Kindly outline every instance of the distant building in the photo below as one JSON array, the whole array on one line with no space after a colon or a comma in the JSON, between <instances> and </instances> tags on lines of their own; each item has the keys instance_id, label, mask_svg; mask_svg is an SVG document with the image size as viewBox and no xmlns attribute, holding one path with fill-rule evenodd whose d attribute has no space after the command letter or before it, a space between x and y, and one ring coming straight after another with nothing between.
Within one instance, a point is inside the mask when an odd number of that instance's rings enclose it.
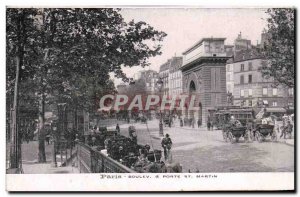
<instances>
[{"instance_id":1,"label":"distant building","mask_svg":"<svg viewBox=\"0 0 300 197\"><path fill-rule=\"evenodd\" d=\"M146 86L146 92L149 93L154 93L156 90L156 83L158 79L158 72L157 72L153 70L144 70L142 71L137 72L139 73L135 73L133 78L135 81L139 81L141 80L145 82Z\"/></svg>"},{"instance_id":2,"label":"distant building","mask_svg":"<svg viewBox=\"0 0 300 197\"><path fill-rule=\"evenodd\" d=\"M158 72L157 72L153 70L145 70L140 72L141 74L141 79L143 79L146 83L146 91L149 93L154 93L156 91L156 87L157 87L156 83L158 79L158 74L159 76Z\"/></svg>"},{"instance_id":3,"label":"distant building","mask_svg":"<svg viewBox=\"0 0 300 197\"><path fill-rule=\"evenodd\" d=\"M224 49L225 49L226 56L231 57L234 55L234 45L224 45Z\"/></svg>"},{"instance_id":4,"label":"distant building","mask_svg":"<svg viewBox=\"0 0 300 197\"><path fill-rule=\"evenodd\" d=\"M127 85L123 83L122 83L118 85L117 86L117 90L118 94L125 94L126 93Z\"/></svg>"},{"instance_id":5,"label":"distant building","mask_svg":"<svg viewBox=\"0 0 300 197\"><path fill-rule=\"evenodd\" d=\"M253 49L249 50L241 51L237 52L233 62L234 82L234 89L233 93L234 99L234 105L251 107L260 105L264 105L270 107L294 107L293 89L289 89L281 86L275 87L273 78L267 79L263 78L261 73L259 69L266 61L262 57L259 51Z\"/></svg>"},{"instance_id":6,"label":"distant building","mask_svg":"<svg viewBox=\"0 0 300 197\"><path fill-rule=\"evenodd\" d=\"M264 48L266 44L270 43L269 42L270 34L267 33L265 29L261 35L261 41L260 48Z\"/></svg>"},{"instance_id":7,"label":"distant building","mask_svg":"<svg viewBox=\"0 0 300 197\"><path fill-rule=\"evenodd\" d=\"M169 94L172 95L180 95L182 92L182 73L180 69L180 68L182 65L183 58L181 57L173 57L172 59L171 57L169 68L169 80L168 78L169 84Z\"/></svg>"},{"instance_id":8,"label":"distant building","mask_svg":"<svg viewBox=\"0 0 300 197\"><path fill-rule=\"evenodd\" d=\"M187 110L183 111L183 116L189 118L199 119L201 123L205 125L208 119L208 115L211 115L212 109L217 106L222 106L226 105L227 100L226 83L226 61L230 58L227 57L224 45L225 38L203 38L198 42L183 53L183 64L181 68L182 72L183 80L183 93L191 95L196 95L194 106L199 107L199 111L189 111Z\"/></svg>"},{"instance_id":9,"label":"distant building","mask_svg":"<svg viewBox=\"0 0 300 197\"><path fill-rule=\"evenodd\" d=\"M226 87L227 93L233 93L234 87L234 77L233 64L233 60L232 58L228 60L226 66Z\"/></svg>"},{"instance_id":10,"label":"distant building","mask_svg":"<svg viewBox=\"0 0 300 197\"><path fill-rule=\"evenodd\" d=\"M242 33L240 32L238 36L234 41L234 53L236 53L243 50L250 50L252 48L251 41L252 40L249 40L242 38Z\"/></svg>"},{"instance_id":11,"label":"distant building","mask_svg":"<svg viewBox=\"0 0 300 197\"><path fill-rule=\"evenodd\" d=\"M168 61L160 66L159 75L159 76L162 80L163 82L163 86L161 92L162 90L163 95L169 95L169 69L171 61L172 60L168 60Z\"/></svg>"}]
</instances>

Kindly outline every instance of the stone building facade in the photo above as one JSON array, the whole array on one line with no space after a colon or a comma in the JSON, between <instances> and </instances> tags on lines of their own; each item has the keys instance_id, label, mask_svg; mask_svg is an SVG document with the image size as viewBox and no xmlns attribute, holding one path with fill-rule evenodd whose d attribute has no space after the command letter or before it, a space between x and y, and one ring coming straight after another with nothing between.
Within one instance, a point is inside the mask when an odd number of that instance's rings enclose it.
<instances>
[{"instance_id":1,"label":"stone building facade","mask_svg":"<svg viewBox=\"0 0 300 197\"><path fill-rule=\"evenodd\" d=\"M163 95L165 95L169 96L169 72L170 62L171 62L169 59L168 61L160 66L159 74L159 78L161 78L163 82L163 84L162 91L161 89Z\"/></svg>"},{"instance_id":2,"label":"stone building facade","mask_svg":"<svg viewBox=\"0 0 300 197\"><path fill-rule=\"evenodd\" d=\"M266 63L265 60L260 57L259 53L252 49L253 50L249 50L238 52L233 63L234 81L234 89L233 93L234 99L234 105L238 106L247 107L252 107L260 105L264 105L273 108L283 108L294 107L294 100L293 89L281 86L275 86L272 78L268 79L264 78L259 70L263 63Z\"/></svg>"},{"instance_id":3,"label":"stone building facade","mask_svg":"<svg viewBox=\"0 0 300 197\"><path fill-rule=\"evenodd\" d=\"M169 94L172 95L176 96L181 94L182 92L182 73L180 69L180 68L182 65L182 57L173 57L172 59L171 57L169 68Z\"/></svg>"}]
</instances>

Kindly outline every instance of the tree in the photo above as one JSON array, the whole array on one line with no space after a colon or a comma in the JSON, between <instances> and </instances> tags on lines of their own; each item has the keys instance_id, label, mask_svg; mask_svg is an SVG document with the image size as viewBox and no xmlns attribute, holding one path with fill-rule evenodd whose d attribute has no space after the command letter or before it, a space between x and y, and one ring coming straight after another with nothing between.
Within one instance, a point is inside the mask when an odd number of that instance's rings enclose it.
<instances>
[{"instance_id":1,"label":"tree","mask_svg":"<svg viewBox=\"0 0 300 197\"><path fill-rule=\"evenodd\" d=\"M7 87L7 95L9 99L13 92L13 101L11 115L11 120L12 124L11 131L10 163L10 168L19 168L20 163L20 159L21 149L20 142L21 138L19 134L18 124L19 98L19 83L24 80L29 76L30 70L24 71L24 64L27 55L26 48L32 35L31 33L33 26L33 17L35 14L34 10L28 9L8 9L6 15L7 13L7 21L6 28L7 32L6 36L7 48L6 46L7 62ZM14 87L12 88L13 83Z\"/></svg>"},{"instance_id":2,"label":"tree","mask_svg":"<svg viewBox=\"0 0 300 197\"><path fill-rule=\"evenodd\" d=\"M55 97L54 102L66 102L75 104L93 102L92 99L96 100L107 91L107 89L112 87L112 83L109 79L109 73L113 72L115 76L121 78L125 81L129 81L122 71L122 66L126 67L139 66L145 67L149 65L148 58L161 54L161 42L166 35L164 32L158 31L144 22L133 22L126 23L120 14L118 9L81 9L77 8L73 9L58 9L54 8L38 9L31 9L38 14L33 17L37 21L33 30L34 38L29 41L28 48L28 52L34 56L27 56L28 62L25 67L25 71L29 70L33 70L32 79L36 84L40 102L40 109L39 162L45 162L44 139L43 131L44 123L45 104L50 96ZM92 105L81 105L80 107L87 108ZM14 12L13 16L19 14ZM85 99L89 101L80 102Z\"/></svg>"},{"instance_id":3,"label":"tree","mask_svg":"<svg viewBox=\"0 0 300 197\"><path fill-rule=\"evenodd\" d=\"M294 87L295 71L295 33L294 26L295 18L294 20L295 13L295 9L289 8L275 8L271 9L268 9L267 13L271 16L267 19L268 25L268 29L266 33L268 38L266 43L262 43L264 46L263 50L263 54L266 59L263 64L260 70L263 76L267 78L273 78L276 85L280 84L285 85L289 87Z\"/></svg>"}]
</instances>

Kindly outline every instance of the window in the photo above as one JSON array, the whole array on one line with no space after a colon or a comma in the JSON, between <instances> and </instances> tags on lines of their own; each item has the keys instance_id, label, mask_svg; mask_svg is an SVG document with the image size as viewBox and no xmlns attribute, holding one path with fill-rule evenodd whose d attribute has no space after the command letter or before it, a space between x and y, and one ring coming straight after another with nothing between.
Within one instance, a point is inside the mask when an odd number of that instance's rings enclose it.
<instances>
[{"instance_id":1,"label":"window","mask_svg":"<svg viewBox=\"0 0 300 197\"><path fill-rule=\"evenodd\" d=\"M244 84L244 76L242 74L240 77L240 84Z\"/></svg>"},{"instance_id":2,"label":"window","mask_svg":"<svg viewBox=\"0 0 300 197\"><path fill-rule=\"evenodd\" d=\"M253 96L252 95L252 89L249 89L248 92L249 97Z\"/></svg>"},{"instance_id":3,"label":"window","mask_svg":"<svg viewBox=\"0 0 300 197\"><path fill-rule=\"evenodd\" d=\"M248 62L248 70L251 71L253 70L252 62Z\"/></svg>"},{"instance_id":4,"label":"window","mask_svg":"<svg viewBox=\"0 0 300 197\"><path fill-rule=\"evenodd\" d=\"M294 92L294 89L293 88L289 88L288 91L288 96L293 96Z\"/></svg>"},{"instance_id":5,"label":"window","mask_svg":"<svg viewBox=\"0 0 300 197\"><path fill-rule=\"evenodd\" d=\"M272 90L273 96L277 96L277 88L273 88L273 92Z\"/></svg>"},{"instance_id":6,"label":"window","mask_svg":"<svg viewBox=\"0 0 300 197\"><path fill-rule=\"evenodd\" d=\"M240 96L243 97L244 97L244 90L241 90L240 92Z\"/></svg>"},{"instance_id":7,"label":"window","mask_svg":"<svg viewBox=\"0 0 300 197\"><path fill-rule=\"evenodd\" d=\"M245 105L245 101L241 101L241 106L244 106ZM237 116L236 118L238 118Z\"/></svg>"},{"instance_id":8,"label":"window","mask_svg":"<svg viewBox=\"0 0 300 197\"><path fill-rule=\"evenodd\" d=\"M252 75L249 75L248 78L248 83L252 83Z\"/></svg>"},{"instance_id":9,"label":"window","mask_svg":"<svg viewBox=\"0 0 300 197\"><path fill-rule=\"evenodd\" d=\"M244 71L244 64L241 64L241 70L239 71Z\"/></svg>"},{"instance_id":10,"label":"window","mask_svg":"<svg viewBox=\"0 0 300 197\"><path fill-rule=\"evenodd\" d=\"M273 107L276 107L277 106L277 102L275 101L273 101L272 104Z\"/></svg>"},{"instance_id":11,"label":"window","mask_svg":"<svg viewBox=\"0 0 300 197\"><path fill-rule=\"evenodd\" d=\"M293 106L293 102L288 102L288 106Z\"/></svg>"},{"instance_id":12,"label":"window","mask_svg":"<svg viewBox=\"0 0 300 197\"><path fill-rule=\"evenodd\" d=\"M263 88L263 94L265 97L268 93L268 89L267 88Z\"/></svg>"},{"instance_id":13,"label":"window","mask_svg":"<svg viewBox=\"0 0 300 197\"><path fill-rule=\"evenodd\" d=\"M252 100L249 100L248 103L249 107L252 107Z\"/></svg>"}]
</instances>

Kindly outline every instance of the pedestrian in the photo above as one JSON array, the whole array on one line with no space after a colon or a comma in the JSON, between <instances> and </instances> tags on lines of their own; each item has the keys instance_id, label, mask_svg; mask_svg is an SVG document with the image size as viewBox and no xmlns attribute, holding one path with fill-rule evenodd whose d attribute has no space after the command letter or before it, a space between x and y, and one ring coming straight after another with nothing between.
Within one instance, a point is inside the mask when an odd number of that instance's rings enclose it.
<instances>
[{"instance_id":1,"label":"pedestrian","mask_svg":"<svg viewBox=\"0 0 300 197\"><path fill-rule=\"evenodd\" d=\"M293 126L289 120L286 127L286 133L287 135L288 133L290 140L292 136Z\"/></svg>"},{"instance_id":2,"label":"pedestrian","mask_svg":"<svg viewBox=\"0 0 300 197\"><path fill-rule=\"evenodd\" d=\"M116 130L119 135L120 133L120 128L118 123L116 126Z\"/></svg>"},{"instance_id":3,"label":"pedestrian","mask_svg":"<svg viewBox=\"0 0 300 197\"><path fill-rule=\"evenodd\" d=\"M162 140L161 144L164 150L164 155L166 161L168 158L168 156L172 146L172 141L169 135L170 134L166 134L164 138Z\"/></svg>"},{"instance_id":4,"label":"pedestrian","mask_svg":"<svg viewBox=\"0 0 300 197\"><path fill-rule=\"evenodd\" d=\"M286 127L287 125L287 124L289 117L288 118L287 114L284 114L283 118L282 116L283 123L283 127Z\"/></svg>"},{"instance_id":5,"label":"pedestrian","mask_svg":"<svg viewBox=\"0 0 300 197\"><path fill-rule=\"evenodd\" d=\"M210 122L208 120L207 125L208 132L210 129Z\"/></svg>"},{"instance_id":6,"label":"pedestrian","mask_svg":"<svg viewBox=\"0 0 300 197\"><path fill-rule=\"evenodd\" d=\"M184 120L180 119L180 127L183 127L183 121Z\"/></svg>"},{"instance_id":7,"label":"pedestrian","mask_svg":"<svg viewBox=\"0 0 300 197\"><path fill-rule=\"evenodd\" d=\"M200 119L198 119L197 124L198 128L200 128Z\"/></svg>"},{"instance_id":8,"label":"pedestrian","mask_svg":"<svg viewBox=\"0 0 300 197\"><path fill-rule=\"evenodd\" d=\"M48 146L50 143L50 134L47 134L45 138Z\"/></svg>"},{"instance_id":9,"label":"pedestrian","mask_svg":"<svg viewBox=\"0 0 300 197\"><path fill-rule=\"evenodd\" d=\"M211 124L211 120L209 119L211 119L210 116L211 115L208 115L207 120L207 129L210 130Z\"/></svg>"},{"instance_id":10,"label":"pedestrian","mask_svg":"<svg viewBox=\"0 0 300 197\"><path fill-rule=\"evenodd\" d=\"M195 124L194 118L191 119L192 128L194 128Z\"/></svg>"},{"instance_id":11,"label":"pedestrian","mask_svg":"<svg viewBox=\"0 0 300 197\"><path fill-rule=\"evenodd\" d=\"M211 130L213 130L214 124L213 120L212 122L211 120L210 126Z\"/></svg>"}]
</instances>

